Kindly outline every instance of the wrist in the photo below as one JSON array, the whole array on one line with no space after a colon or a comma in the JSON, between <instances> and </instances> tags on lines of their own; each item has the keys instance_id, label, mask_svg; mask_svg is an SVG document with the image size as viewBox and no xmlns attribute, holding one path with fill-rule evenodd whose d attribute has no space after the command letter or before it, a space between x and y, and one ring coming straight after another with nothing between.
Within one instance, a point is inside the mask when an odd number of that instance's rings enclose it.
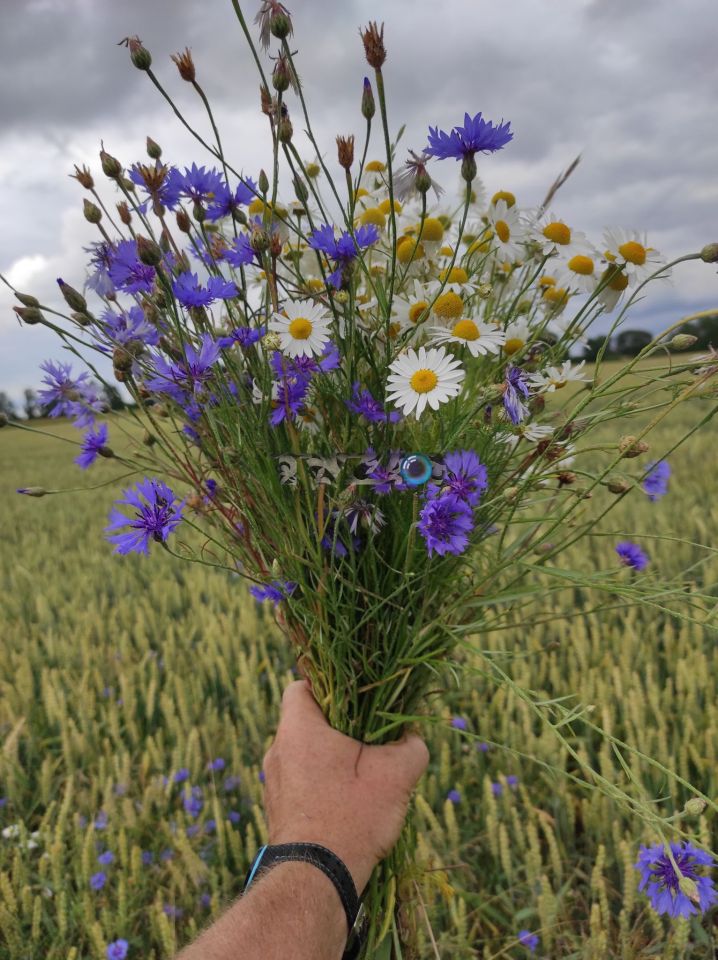
<instances>
[{"instance_id":1,"label":"wrist","mask_svg":"<svg viewBox=\"0 0 718 960\"><path fill-rule=\"evenodd\" d=\"M269 841L272 846L287 843L313 843L318 844L328 849L343 862L351 875L358 895L361 895L369 880L377 861L354 849L353 845L346 840L338 837L332 838L325 833L296 829L289 829L275 832L270 831Z\"/></svg>"}]
</instances>

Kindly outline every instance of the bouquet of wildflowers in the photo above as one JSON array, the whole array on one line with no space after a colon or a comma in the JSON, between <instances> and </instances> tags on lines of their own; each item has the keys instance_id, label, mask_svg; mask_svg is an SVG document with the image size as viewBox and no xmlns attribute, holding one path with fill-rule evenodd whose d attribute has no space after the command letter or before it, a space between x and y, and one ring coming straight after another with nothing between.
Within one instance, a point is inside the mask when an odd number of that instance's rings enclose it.
<instances>
[{"instance_id":1,"label":"bouquet of wildflowers","mask_svg":"<svg viewBox=\"0 0 718 960\"><path fill-rule=\"evenodd\" d=\"M685 617L699 599L655 580L642 544L619 540L614 570L570 570L561 561L565 546L593 533L614 504L626 496L660 497L668 488L668 451L648 453L647 434L678 406L697 398L695 429L708 420L715 358L664 359L693 342L674 325L618 370L603 363L608 342L650 280L667 278L671 268L639 231L616 229L592 240L554 212L554 197L569 169L538 208L521 208L509 191L486 197L477 168L512 143L512 125L469 113L450 131L429 127L426 143L402 156L386 112L384 30L372 23L361 33L373 79L365 78L359 106L364 138L336 137L344 183L331 179L306 111L290 13L276 0L264 0L257 17L260 45L235 0L235 13L256 60L273 156L272 174L244 175L228 158L189 50L172 58L206 108L208 134L192 130L152 69L152 56L137 37L126 40L133 65L148 76L209 156L202 165L176 166L148 139L147 158L126 165L102 149L101 169L119 193L113 213L84 166L73 174L86 191L85 216L97 229L84 293L58 280L69 314L17 292L21 321L51 326L87 370L48 361L41 398L53 416L70 416L84 432L76 462L85 471L100 458L115 459L135 475L110 513L106 536L119 554L166 551L242 576L256 599L273 604L300 667L332 725L368 743L391 739L419 717L429 692L456 680L459 649L511 611L553 590L593 586L613 602L650 602ZM376 874L367 893L370 931L368 950L412 956L414 879L411 827L401 845ZM98 384L108 366L133 400L129 415L97 424L106 407ZM610 315L612 323L592 368L576 361L595 321ZM461 171L459 196L449 199L437 182L442 167ZM312 159L296 146L292 118L301 113ZM487 658L486 681L507 682L503 666ZM666 847L676 878L694 876L676 865L682 849ZM687 259L718 260L718 246L710 245ZM278 44L270 78L261 53Z\"/></svg>"}]
</instances>

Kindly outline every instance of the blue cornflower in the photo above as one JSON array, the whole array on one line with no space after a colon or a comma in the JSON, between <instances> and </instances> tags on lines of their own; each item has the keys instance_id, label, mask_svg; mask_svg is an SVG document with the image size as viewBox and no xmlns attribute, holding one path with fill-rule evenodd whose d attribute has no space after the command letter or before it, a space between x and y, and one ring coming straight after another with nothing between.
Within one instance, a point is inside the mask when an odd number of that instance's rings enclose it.
<instances>
[{"instance_id":1,"label":"blue cornflower","mask_svg":"<svg viewBox=\"0 0 718 960\"><path fill-rule=\"evenodd\" d=\"M195 786L185 793L183 797L183 805L186 813L194 819L201 813L204 803L201 788Z\"/></svg>"},{"instance_id":2,"label":"blue cornflower","mask_svg":"<svg viewBox=\"0 0 718 960\"><path fill-rule=\"evenodd\" d=\"M154 862L154 853L151 851L143 850L141 854L141 863L145 866L151 866Z\"/></svg>"},{"instance_id":3,"label":"blue cornflower","mask_svg":"<svg viewBox=\"0 0 718 960\"><path fill-rule=\"evenodd\" d=\"M462 161L465 157L473 158L477 152L491 153L503 148L513 137L509 122L501 123L496 126L490 121L485 121L480 111L473 118L466 112L463 126L455 126L449 134L435 127L429 129L428 145L425 149L425 154L440 159L454 158Z\"/></svg>"},{"instance_id":4,"label":"blue cornflower","mask_svg":"<svg viewBox=\"0 0 718 960\"><path fill-rule=\"evenodd\" d=\"M454 716L451 721L451 726L455 729L462 730L466 730L468 727L467 721L462 717L458 716Z\"/></svg>"},{"instance_id":5,"label":"blue cornflower","mask_svg":"<svg viewBox=\"0 0 718 960\"><path fill-rule=\"evenodd\" d=\"M303 377L295 379L285 379L276 384L276 396L272 402L272 411L270 415L270 422L272 426L277 426L283 421L295 418L302 410L309 387L309 381Z\"/></svg>"},{"instance_id":6,"label":"blue cornflower","mask_svg":"<svg viewBox=\"0 0 718 960\"><path fill-rule=\"evenodd\" d=\"M139 342L145 345L154 346L159 342L160 336L159 330L147 320L143 311L139 306L133 305L125 313L117 314L109 310L103 314L102 319L106 336L115 344L125 345L134 342Z\"/></svg>"},{"instance_id":7,"label":"blue cornflower","mask_svg":"<svg viewBox=\"0 0 718 960\"><path fill-rule=\"evenodd\" d=\"M257 261L257 257L256 253L251 246L248 234L242 233L236 237L230 246L222 250L221 255L217 258L225 261L235 268L251 264Z\"/></svg>"},{"instance_id":8,"label":"blue cornflower","mask_svg":"<svg viewBox=\"0 0 718 960\"><path fill-rule=\"evenodd\" d=\"M221 276L211 276L208 280L206 288L201 286L197 274L186 271L177 276L172 283L172 289L175 296L182 305L187 308L208 306L218 299L229 299L237 295L238 291L236 285L231 281L225 281Z\"/></svg>"},{"instance_id":9,"label":"blue cornflower","mask_svg":"<svg viewBox=\"0 0 718 960\"><path fill-rule=\"evenodd\" d=\"M447 798L452 804L457 805L461 800L461 796L460 792L456 789L451 789L447 794Z\"/></svg>"},{"instance_id":10,"label":"blue cornflower","mask_svg":"<svg viewBox=\"0 0 718 960\"><path fill-rule=\"evenodd\" d=\"M100 891L105 886L107 879L106 874L102 871L100 871L95 873L90 877L89 884L92 890L96 892Z\"/></svg>"},{"instance_id":11,"label":"blue cornflower","mask_svg":"<svg viewBox=\"0 0 718 960\"><path fill-rule=\"evenodd\" d=\"M520 944L526 947L532 954L536 949L539 943L539 935L533 934L529 931L524 929L519 931L517 934L517 938Z\"/></svg>"},{"instance_id":12,"label":"blue cornflower","mask_svg":"<svg viewBox=\"0 0 718 960\"><path fill-rule=\"evenodd\" d=\"M372 224L362 225L352 233L345 231L336 239L333 226L326 224L314 230L310 235L308 242L310 247L325 254L334 261L337 268L328 279L334 287L339 287L343 281L344 270L357 256L360 251L379 241L379 233L377 227Z\"/></svg>"},{"instance_id":13,"label":"blue cornflower","mask_svg":"<svg viewBox=\"0 0 718 960\"><path fill-rule=\"evenodd\" d=\"M178 919L182 917L184 913L183 909L172 904L164 904L163 909L164 914L173 919Z\"/></svg>"},{"instance_id":14,"label":"blue cornflower","mask_svg":"<svg viewBox=\"0 0 718 960\"><path fill-rule=\"evenodd\" d=\"M204 825L204 833L212 833L216 831L216 821L213 819L208 819Z\"/></svg>"},{"instance_id":15,"label":"blue cornflower","mask_svg":"<svg viewBox=\"0 0 718 960\"><path fill-rule=\"evenodd\" d=\"M248 205L252 200L257 192L255 183L251 178L247 178L246 182L240 182L233 193L226 182L222 181L219 188L215 190L212 202L207 208L207 220L214 221L231 215L242 206Z\"/></svg>"},{"instance_id":16,"label":"blue cornflower","mask_svg":"<svg viewBox=\"0 0 718 960\"><path fill-rule=\"evenodd\" d=\"M215 772L220 772L225 769L226 765L226 761L222 757L218 757L208 763L208 770Z\"/></svg>"},{"instance_id":17,"label":"blue cornflower","mask_svg":"<svg viewBox=\"0 0 718 960\"><path fill-rule=\"evenodd\" d=\"M182 783L186 781L190 776L190 772L188 768L181 768L174 773L173 779L175 783Z\"/></svg>"},{"instance_id":18,"label":"blue cornflower","mask_svg":"<svg viewBox=\"0 0 718 960\"><path fill-rule=\"evenodd\" d=\"M231 775L226 777L223 784L223 789L225 793L229 793L239 788L241 784L241 777L238 775Z\"/></svg>"},{"instance_id":19,"label":"blue cornflower","mask_svg":"<svg viewBox=\"0 0 718 960\"><path fill-rule=\"evenodd\" d=\"M94 242L88 247L82 249L91 254L87 267L90 271L85 284L99 296L104 297L115 292L115 287L109 275L113 245L107 241Z\"/></svg>"},{"instance_id":20,"label":"blue cornflower","mask_svg":"<svg viewBox=\"0 0 718 960\"><path fill-rule=\"evenodd\" d=\"M106 952L107 960L124 960L127 956L129 945L127 940L120 938L108 944Z\"/></svg>"},{"instance_id":21,"label":"blue cornflower","mask_svg":"<svg viewBox=\"0 0 718 960\"><path fill-rule=\"evenodd\" d=\"M444 455L445 472L439 484L428 484L427 491L429 496L435 495L440 491L454 494L472 506L476 506L479 502L488 485L487 469L480 461L478 455L473 451L469 450L457 451Z\"/></svg>"},{"instance_id":22,"label":"blue cornflower","mask_svg":"<svg viewBox=\"0 0 718 960\"><path fill-rule=\"evenodd\" d=\"M211 895L207 892L205 892L200 895L198 902L200 907L207 909L211 906Z\"/></svg>"},{"instance_id":23,"label":"blue cornflower","mask_svg":"<svg viewBox=\"0 0 718 960\"><path fill-rule=\"evenodd\" d=\"M505 779L508 786L513 789L517 787L519 780L518 776L514 775L507 775Z\"/></svg>"},{"instance_id":24,"label":"blue cornflower","mask_svg":"<svg viewBox=\"0 0 718 960\"><path fill-rule=\"evenodd\" d=\"M168 862L174 859L174 850L171 848L166 848L160 852L160 860L163 862Z\"/></svg>"},{"instance_id":25,"label":"blue cornflower","mask_svg":"<svg viewBox=\"0 0 718 960\"><path fill-rule=\"evenodd\" d=\"M641 874L639 889L645 891L655 911L659 914L667 914L672 917L687 916L707 909L718 900L712 879L697 873L700 866L714 866L714 861L711 856L688 842L676 842L669 845L671 853L681 875L694 884L694 896L681 890L681 880L663 844L640 847L636 868Z\"/></svg>"},{"instance_id":26,"label":"blue cornflower","mask_svg":"<svg viewBox=\"0 0 718 960\"><path fill-rule=\"evenodd\" d=\"M645 570L649 563L649 559L646 553L636 544L628 541L617 543L615 550L623 564L639 571Z\"/></svg>"},{"instance_id":27,"label":"blue cornflower","mask_svg":"<svg viewBox=\"0 0 718 960\"><path fill-rule=\"evenodd\" d=\"M495 797L500 797L503 793L503 785L498 781L492 782L491 787L492 792Z\"/></svg>"},{"instance_id":28,"label":"blue cornflower","mask_svg":"<svg viewBox=\"0 0 718 960\"><path fill-rule=\"evenodd\" d=\"M144 478L141 482L124 492L124 499L119 500L117 504L130 506L134 511L134 517L129 518L115 508L111 510L105 537L116 546L114 552L124 555L134 551L148 555L150 541L164 543L181 521L184 501L180 502L171 489L163 482L157 479Z\"/></svg>"},{"instance_id":29,"label":"blue cornflower","mask_svg":"<svg viewBox=\"0 0 718 960\"><path fill-rule=\"evenodd\" d=\"M156 274L155 268L142 263L138 257L136 240L124 240L117 243L110 253L109 277L116 288L129 294L140 293L138 292L148 293L152 290Z\"/></svg>"},{"instance_id":30,"label":"blue cornflower","mask_svg":"<svg viewBox=\"0 0 718 960\"><path fill-rule=\"evenodd\" d=\"M187 198L195 203L204 203L210 200L214 200L217 196L222 197L223 193L227 188L220 173L214 168L208 169L203 166L198 167L194 162L191 167L185 169L183 174L177 171L172 175L172 184L179 197Z\"/></svg>"},{"instance_id":31,"label":"blue cornflower","mask_svg":"<svg viewBox=\"0 0 718 960\"><path fill-rule=\"evenodd\" d=\"M107 850L98 856L98 863L104 866L109 866L115 861L115 857L111 850Z\"/></svg>"},{"instance_id":32,"label":"blue cornflower","mask_svg":"<svg viewBox=\"0 0 718 960\"><path fill-rule=\"evenodd\" d=\"M179 192L182 179L182 175L176 167L163 165L158 159L154 166L136 163L129 169L129 177L132 182L144 190L151 201L173 210L179 202Z\"/></svg>"},{"instance_id":33,"label":"blue cornflower","mask_svg":"<svg viewBox=\"0 0 718 960\"><path fill-rule=\"evenodd\" d=\"M95 430L89 427L82 442L81 452L73 461L83 469L89 468L106 447L108 436L108 428L106 424L102 424Z\"/></svg>"},{"instance_id":34,"label":"blue cornflower","mask_svg":"<svg viewBox=\"0 0 718 960\"><path fill-rule=\"evenodd\" d=\"M296 583L291 581L275 580L271 583L266 585L253 585L250 589L250 593L258 602L271 601L275 606L291 595L297 587Z\"/></svg>"},{"instance_id":35,"label":"blue cornflower","mask_svg":"<svg viewBox=\"0 0 718 960\"><path fill-rule=\"evenodd\" d=\"M518 424L524 419L528 412L528 408L521 398L529 398L529 388L525 380L525 375L521 368L513 366L508 368L505 375L505 381L503 389L503 403L506 413L513 424Z\"/></svg>"},{"instance_id":36,"label":"blue cornflower","mask_svg":"<svg viewBox=\"0 0 718 960\"><path fill-rule=\"evenodd\" d=\"M227 349L237 344L243 349L247 349L251 346L259 341L266 333L266 327L261 327L257 329L248 327L238 327L231 331L229 335L225 337L220 337L217 342L221 349Z\"/></svg>"},{"instance_id":37,"label":"blue cornflower","mask_svg":"<svg viewBox=\"0 0 718 960\"><path fill-rule=\"evenodd\" d=\"M201 338L199 349L190 343L184 345L185 359L169 363L161 356L154 357L155 376L146 380L147 389L167 394L179 403L184 403L188 391L191 395L203 394L205 385L212 374L212 368L220 355L221 343L205 332ZM189 402L187 412L191 419L191 402ZM197 412L202 413L198 407Z\"/></svg>"},{"instance_id":38,"label":"blue cornflower","mask_svg":"<svg viewBox=\"0 0 718 960\"><path fill-rule=\"evenodd\" d=\"M441 556L448 554L459 555L468 547L468 535L473 528L473 517L471 507L463 500L454 494L447 494L429 500L420 512L417 528L425 540L429 556L435 551Z\"/></svg>"},{"instance_id":39,"label":"blue cornflower","mask_svg":"<svg viewBox=\"0 0 718 960\"><path fill-rule=\"evenodd\" d=\"M395 423L401 419L401 413L397 411L386 412L383 404L374 398L368 389L361 388L359 382L354 382L351 400L344 401L350 411L372 423L384 423L388 422Z\"/></svg>"},{"instance_id":40,"label":"blue cornflower","mask_svg":"<svg viewBox=\"0 0 718 960\"><path fill-rule=\"evenodd\" d=\"M266 777L265 773L262 769L259 773L259 780L263 785L266 781Z\"/></svg>"},{"instance_id":41,"label":"blue cornflower","mask_svg":"<svg viewBox=\"0 0 718 960\"><path fill-rule=\"evenodd\" d=\"M103 830L107 827L108 823L108 816L107 811L101 810L98 814L94 821L94 828L98 831Z\"/></svg>"},{"instance_id":42,"label":"blue cornflower","mask_svg":"<svg viewBox=\"0 0 718 960\"><path fill-rule=\"evenodd\" d=\"M642 486L651 501L655 502L662 497L668 492L668 483L671 473L671 468L667 461L663 460L649 464L647 468L648 472L642 482Z\"/></svg>"},{"instance_id":43,"label":"blue cornflower","mask_svg":"<svg viewBox=\"0 0 718 960\"><path fill-rule=\"evenodd\" d=\"M86 426L94 422L94 414L101 411L102 405L88 374L84 372L73 378L71 364L46 361L39 365L45 374L41 382L46 386L38 390L38 398L43 406L49 407L49 417L78 417L77 425Z\"/></svg>"},{"instance_id":44,"label":"blue cornflower","mask_svg":"<svg viewBox=\"0 0 718 960\"><path fill-rule=\"evenodd\" d=\"M228 818L233 825L237 825L241 820L241 814L239 811L231 810L228 813Z\"/></svg>"},{"instance_id":45,"label":"blue cornflower","mask_svg":"<svg viewBox=\"0 0 718 960\"><path fill-rule=\"evenodd\" d=\"M491 748L490 744L484 741L476 743L476 749L482 752L489 752Z\"/></svg>"},{"instance_id":46,"label":"blue cornflower","mask_svg":"<svg viewBox=\"0 0 718 960\"><path fill-rule=\"evenodd\" d=\"M195 823L190 825L186 827L185 831L185 835L189 838L193 838L199 834L200 829L200 825Z\"/></svg>"}]
</instances>

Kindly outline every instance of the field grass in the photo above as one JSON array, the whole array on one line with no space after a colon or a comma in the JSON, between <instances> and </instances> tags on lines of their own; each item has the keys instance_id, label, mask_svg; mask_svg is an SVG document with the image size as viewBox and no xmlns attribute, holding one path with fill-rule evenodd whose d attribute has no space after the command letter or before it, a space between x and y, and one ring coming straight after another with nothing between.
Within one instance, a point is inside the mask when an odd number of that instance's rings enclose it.
<instances>
[{"instance_id":1,"label":"field grass","mask_svg":"<svg viewBox=\"0 0 718 960\"><path fill-rule=\"evenodd\" d=\"M71 446L7 428L0 431L0 826L9 829L0 841L0 958L104 960L107 943L120 936L130 941L130 958L169 958L240 889L248 862L266 833L261 811L260 764L273 730L282 686L291 678L291 660L269 614L250 600L239 580L175 561L157 551L151 559L113 557L101 533L117 485L39 500L14 495L16 486L73 487L112 480L119 468L104 460L84 476L73 466ZM418 795L419 861L429 869L420 887L441 956L462 960L529 956L515 936L523 928L540 935L537 956L555 958L714 958L718 935L713 917L668 923L654 914L637 888L636 855L639 844L658 840L638 816L582 779L574 753L631 797L655 804L662 814L680 810L689 794L676 780L625 749L620 757L590 724L600 726L716 798L718 794L718 657L714 634L705 626L643 605L590 613L598 598L569 589L527 614L517 607L513 626L476 638L461 654L466 669L459 689L448 682L427 703L426 733L433 760ZM696 544L714 544L718 521L714 478L715 434L710 427L674 456L669 497L654 505L639 491L624 499L599 535L571 549L566 564L615 565L614 543L625 534L640 538L660 576L674 577L706 555ZM553 731L531 704L570 694L590 710L583 719ZM697 415L693 408L663 428L654 450L673 442ZM684 822L705 843L717 847L715 822L707 814ZM697 564L685 583L714 591L715 564ZM201 789L202 810L195 818L183 808L184 791L191 785ZM503 684L487 681L487 656L508 675ZM421 958L437 956L422 920ZM103 889L91 890L90 878L101 870L107 875ZM72 427L52 424L46 429L74 439ZM453 715L467 720L467 734L451 727ZM96 858L109 849L115 862L102 867ZM218 757L226 763L222 771L207 769ZM174 780L186 768L186 783Z\"/></svg>"}]
</instances>

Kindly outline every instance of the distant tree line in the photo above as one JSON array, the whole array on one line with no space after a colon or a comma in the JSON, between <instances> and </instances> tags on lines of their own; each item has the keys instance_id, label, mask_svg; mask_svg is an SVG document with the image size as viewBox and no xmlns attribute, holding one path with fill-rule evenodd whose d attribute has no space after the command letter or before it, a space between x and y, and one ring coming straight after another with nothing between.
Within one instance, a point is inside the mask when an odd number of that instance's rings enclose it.
<instances>
[{"instance_id":1,"label":"distant tree line","mask_svg":"<svg viewBox=\"0 0 718 960\"><path fill-rule=\"evenodd\" d=\"M4 415L9 420L16 420L20 419L33 420L41 419L49 415L49 409L39 399L35 390L27 387L23 392L23 401L17 405L5 391L0 391L0 415ZM106 401L108 410L121 411L132 405L126 403L117 389L110 384L104 384L101 389Z\"/></svg>"},{"instance_id":2,"label":"distant tree line","mask_svg":"<svg viewBox=\"0 0 718 960\"><path fill-rule=\"evenodd\" d=\"M718 348L718 311L687 323L676 332L682 334L687 334L696 337L696 341L690 348L695 351L707 350L713 347ZM640 329L628 329L622 331L612 338L604 356L635 356L643 350L654 338L654 334ZM599 352L603 347L605 338L601 336L596 336L588 339L583 349L583 358L590 361L595 360Z\"/></svg>"}]
</instances>

